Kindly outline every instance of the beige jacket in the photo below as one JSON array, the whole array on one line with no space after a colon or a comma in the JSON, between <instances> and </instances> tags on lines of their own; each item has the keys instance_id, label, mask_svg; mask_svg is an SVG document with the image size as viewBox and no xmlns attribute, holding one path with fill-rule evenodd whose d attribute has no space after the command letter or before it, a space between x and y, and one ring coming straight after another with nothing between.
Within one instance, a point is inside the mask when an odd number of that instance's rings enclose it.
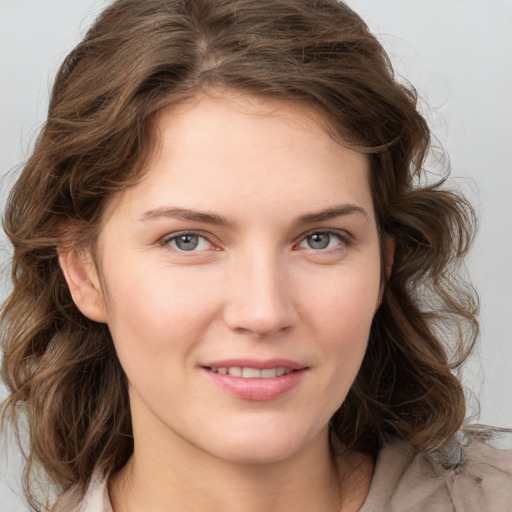
<instances>
[{"instance_id":1,"label":"beige jacket","mask_svg":"<svg viewBox=\"0 0 512 512\"><path fill-rule=\"evenodd\" d=\"M369 493L359 512L512 512L512 450L499 449L474 438L464 441L464 445L456 443L451 453L437 454L433 456L419 453L406 443L398 440L390 440L379 453ZM112 512L105 481L97 473L91 481L89 488L84 499L78 504L71 494L62 497L54 511L59 512Z\"/></svg>"}]
</instances>

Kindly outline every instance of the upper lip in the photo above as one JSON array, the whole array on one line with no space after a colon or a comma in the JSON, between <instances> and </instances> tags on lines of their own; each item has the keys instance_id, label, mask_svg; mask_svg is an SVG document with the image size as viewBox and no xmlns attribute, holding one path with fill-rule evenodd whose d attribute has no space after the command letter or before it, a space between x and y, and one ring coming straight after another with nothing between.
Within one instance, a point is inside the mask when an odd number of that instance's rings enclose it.
<instances>
[{"instance_id":1,"label":"upper lip","mask_svg":"<svg viewBox=\"0 0 512 512\"><path fill-rule=\"evenodd\" d=\"M307 368L307 365L288 359L269 359L265 360L245 359L225 359L223 360L218 360L205 363L200 365L205 368L218 368L241 367L258 369L265 370L263 369L284 368L294 370L298 370Z\"/></svg>"}]
</instances>

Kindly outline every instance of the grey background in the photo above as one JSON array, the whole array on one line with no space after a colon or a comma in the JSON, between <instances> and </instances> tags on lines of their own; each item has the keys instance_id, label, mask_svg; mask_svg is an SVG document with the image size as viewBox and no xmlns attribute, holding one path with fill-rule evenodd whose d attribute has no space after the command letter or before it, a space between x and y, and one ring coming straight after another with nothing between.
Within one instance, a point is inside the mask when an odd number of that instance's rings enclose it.
<instances>
[{"instance_id":1,"label":"grey background","mask_svg":"<svg viewBox=\"0 0 512 512\"><path fill-rule=\"evenodd\" d=\"M363 17L391 54L396 71L415 85L424 101L422 107L437 138L450 155L453 179L469 196L479 211L481 220L480 231L469 261L470 270L482 300L482 335L476 355L465 370L464 381L481 403L481 422L502 426L512 426L512 292L512 65L512 0L349 0L349 4ZM108 0L0 0L0 208L4 205L6 196L15 175L14 168L26 158L45 115L49 88L58 66ZM27 510L19 496L19 456L12 447L0 457L0 512L14 512ZM0 299L5 298L9 287L6 275L9 249L4 236L0 234ZM3 444L12 445L12 440L3 439ZM0 387L0 400L6 392Z\"/></svg>"}]
</instances>

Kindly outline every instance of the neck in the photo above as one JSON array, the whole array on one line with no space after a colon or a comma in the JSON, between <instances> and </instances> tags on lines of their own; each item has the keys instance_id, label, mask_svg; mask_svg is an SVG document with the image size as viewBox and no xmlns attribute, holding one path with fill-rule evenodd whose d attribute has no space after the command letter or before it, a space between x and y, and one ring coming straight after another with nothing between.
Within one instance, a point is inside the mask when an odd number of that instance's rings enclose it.
<instances>
[{"instance_id":1,"label":"neck","mask_svg":"<svg viewBox=\"0 0 512 512\"><path fill-rule=\"evenodd\" d=\"M371 459L349 452L335 458L330 447L329 431L327 426L301 448L288 457L269 462L237 461L223 459L193 445L164 426L155 430L154 422L150 427L144 424L134 424L134 453L126 466L109 480L109 492L114 512L162 512L172 510L183 512L206 510L213 512L262 512L289 512L299 510L311 512L346 512L359 510L369 489L373 466Z\"/></svg>"},{"instance_id":2,"label":"neck","mask_svg":"<svg viewBox=\"0 0 512 512\"><path fill-rule=\"evenodd\" d=\"M201 510L231 512L254 512L263 510L284 512L301 509L311 511L330 511L339 510L333 504L337 505L339 490L337 466L328 453L321 454L313 453L313 446L288 460L265 464L243 464L217 460L206 454L193 458L183 459L175 453L166 457L161 450L155 452L147 447L137 447L127 466L112 479L110 490L114 512L162 512L168 510L178 510L184 512Z\"/></svg>"}]
</instances>

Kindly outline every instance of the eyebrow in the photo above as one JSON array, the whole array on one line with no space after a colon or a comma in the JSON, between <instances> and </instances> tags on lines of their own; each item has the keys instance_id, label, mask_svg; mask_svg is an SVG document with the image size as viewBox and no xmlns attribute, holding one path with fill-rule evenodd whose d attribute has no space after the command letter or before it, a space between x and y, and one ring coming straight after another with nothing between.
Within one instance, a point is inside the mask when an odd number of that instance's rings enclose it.
<instances>
[{"instance_id":1,"label":"eyebrow","mask_svg":"<svg viewBox=\"0 0 512 512\"><path fill-rule=\"evenodd\" d=\"M220 226L227 227L231 227L232 223L225 218L216 214L188 209L171 207L166 207L162 208L158 208L147 211L141 216L140 221L146 221L161 218L172 218Z\"/></svg>"},{"instance_id":2,"label":"eyebrow","mask_svg":"<svg viewBox=\"0 0 512 512\"><path fill-rule=\"evenodd\" d=\"M368 212L363 208L354 204L345 204L343 205L336 206L321 211L303 215L299 217L297 223L301 225L319 222L342 216L357 214L361 214L368 222L370 219Z\"/></svg>"},{"instance_id":3,"label":"eyebrow","mask_svg":"<svg viewBox=\"0 0 512 512\"><path fill-rule=\"evenodd\" d=\"M216 214L183 208L171 207L161 207L147 211L138 219L143 222L161 218L171 218L225 227L233 227L235 224L226 218ZM294 224L302 225L310 224L327 220L342 216L357 214L362 215L369 222L369 213L363 208L354 204L344 204L319 211L306 214L297 218Z\"/></svg>"}]
</instances>

